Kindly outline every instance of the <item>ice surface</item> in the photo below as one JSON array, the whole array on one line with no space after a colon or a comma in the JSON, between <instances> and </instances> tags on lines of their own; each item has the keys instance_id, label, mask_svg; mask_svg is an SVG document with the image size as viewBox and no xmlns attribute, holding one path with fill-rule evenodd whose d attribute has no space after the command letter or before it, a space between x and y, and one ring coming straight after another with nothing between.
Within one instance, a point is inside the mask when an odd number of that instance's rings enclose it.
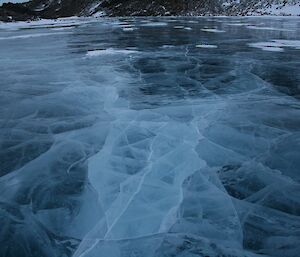
<instances>
[{"instance_id":1,"label":"ice surface","mask_svg":"<svg viewBox=\"0 0 300 257\"><path fill-rule=\"evenodd\" d=\"M297 19L282 18L196 18L130 18L77 19L1 25L0 38L17 38L17 40L0 40L0 107L0 159L0 257L129 257L186 256L233 257L250 256L298 257L299 251L300 211L299 160L300 148L299 31ZM247 29L246 25L284 28L291 27L293 31ZM29 39L20 36L52 33L56 36L42 36ZM264 48L281 49L279 54L260 50ZM227 33L206 33L203 28L223 31ZM66 33L52 30L70 28ZM227 24L242 24L234 27Z\"/></svg>"}]
</instances>

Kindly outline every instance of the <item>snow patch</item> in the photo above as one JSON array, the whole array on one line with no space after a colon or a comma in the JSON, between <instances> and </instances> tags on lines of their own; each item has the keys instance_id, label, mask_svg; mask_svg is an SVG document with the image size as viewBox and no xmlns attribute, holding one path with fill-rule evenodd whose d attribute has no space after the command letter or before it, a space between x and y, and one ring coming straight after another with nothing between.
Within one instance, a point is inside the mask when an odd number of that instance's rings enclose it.
<instances>
[{"instance_id":1,"label":"snow patch","mask_svg":"<svg viewBox=\"0 0 300 257\"><path fill-rule=\"evenodd\" d=\"M8 23L0 22L0 29L13 31L18 30L31 28L29 29L36 29L49 28L78 26L84 24L90 23L91 21L90 19L75 17L69 17L67 18L63 18L52 20L54 19L44 19L33 21L28 21L12 22Z\"/></svg>"},{"instance_id":2,"label":"snow patch","mask_svg":"<svg viewBox=\"0 0 300 257\"><path fill-rule=\"evenodd\" d=\"M299 16L300 14L300 1L297 2L299 3L293 4L284 4L286 5L278 4L274 4L268 7L268 8L256 10L259 12L265 12L272 15L284 15L295 16Z\"/></svg>"},{"instance_id":3,"label":"snow patch","mask_svg":"<svg viewBox=\"0 0 300 257\"><path fill-rule=\"evenodd\" d=\"M94 18L98 18L106 16L106 13L104 11L101 11L97 12L92 15Z\"/></svg>"}]
</instances>

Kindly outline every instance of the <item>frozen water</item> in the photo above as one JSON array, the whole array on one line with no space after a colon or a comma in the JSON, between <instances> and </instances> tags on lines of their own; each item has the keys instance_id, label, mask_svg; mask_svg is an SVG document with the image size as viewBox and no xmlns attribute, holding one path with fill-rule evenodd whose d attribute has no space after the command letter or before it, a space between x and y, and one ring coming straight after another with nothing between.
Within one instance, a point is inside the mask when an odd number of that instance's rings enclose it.
<instances>
[{"instance_id":1,"label":"frozen water","mask_svg":"<svg viewBox=\"0 0 300 257\"><path fill-rule=\"evenodd\" d=\"M300 227L300 161L300 88L299 20L287 18L203 18L132 18L110 18L88 19L77 18L0 25L0 91L0 160L0 257L123 257L192 256L227 257L256 256L297 257L299 253ZM248 29L248 25L267 28L293 28L290 30ZM269 52L271 48L280 49L279 53Z\"/></svg>"}]
</instances>

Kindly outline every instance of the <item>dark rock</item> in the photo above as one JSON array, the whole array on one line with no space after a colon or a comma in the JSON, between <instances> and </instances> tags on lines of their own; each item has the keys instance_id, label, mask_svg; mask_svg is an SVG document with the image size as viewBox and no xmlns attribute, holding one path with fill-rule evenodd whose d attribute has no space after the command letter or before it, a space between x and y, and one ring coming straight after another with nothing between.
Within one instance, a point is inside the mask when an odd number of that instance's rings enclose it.
<instances>
[{"instance_id":1,"label":"dark rock","mask_svg":"<svg viewBox=\"0 0 300 257\"><path fill-rule=\"evenodd\" d=\"M113 1L106 1L101 4L101 7L105 10L108 15L113 16L153 16L176 15L187 15L195 13L202 14L216 14L220 12L221 8L220 4L218 0L203 0L199 1L177 0L159 0L153 1L149 0L144 1L134 0L128 0L126 1L115 1L116 3L114 5Z\"/></svg>"},{"instance_id":2,"label":"dark rock","mask_svg":"<svg viewBox=\"0 0 300 257\"><path fill-rule=\"evenodd\" d=\"M27 5L22 4L4 3L0 9L0 21L4 21L6 22L18 20L20 21L24 21L34 19L36 18L36 13L27 7L25 6Z\"/></svg>"},{"instance_id":3,"label":"dark rock","mask_svg":"<svg viewBox=\"0 0 300 257\"><path fill-rule=\"evenodd\" d=\"M42 18L54 18L74 16L89 16L101 11L108 16L156 16L179 15L247 15L252 13L257 14L264 14L266 9L273 3L278 3L278 0L240 0L239 2L231 0L158 0L50 0L33 0L26 3L16 4L8 3L0 7L0 21L28 20ZM290 4L295 5L299 4L299 0L294 0Z\"/></svg>"},{"instance_id":4,"label":"dark rock","mask_svg":"<svg viewBox=\"0 0 300 257\"><path fill-rule=\"evenodd\" d=\"M4 21L23 20L42 18L52 18L65 17L77 15L82 16L88 16L102 10L107 16L154 16L177 15L208 14L219 14L222 10L219 0L197 0L193 1L183 0L108 0L101 1L97 0L56 0L52 1L46 0L33 0L26 3L18 4L4 4L0 9L0 20Z\"/></svg>"}]
</instances>

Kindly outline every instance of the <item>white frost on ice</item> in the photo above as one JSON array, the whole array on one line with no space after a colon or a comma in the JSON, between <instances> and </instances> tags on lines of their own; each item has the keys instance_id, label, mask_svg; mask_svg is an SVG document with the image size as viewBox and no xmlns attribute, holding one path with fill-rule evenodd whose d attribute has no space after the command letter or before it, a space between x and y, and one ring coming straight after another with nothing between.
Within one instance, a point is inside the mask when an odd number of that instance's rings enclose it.
<instances>
[{"instance_id":1,"label":"white frost on ice","mask_svg":"<svg viewBox=\"0 0 300 257\"><path fill-rule=\"evenodd\" d=\"M129 31L133 31L136 29L131 27L126 27L122 29L124 30L123 31L127 32Z\"/></svg>"},{"instance_id":2,"label":"white frost on ice","mask_svg":"<svg viewBox=\"0 0 300 257\"><path fill-rule=\"evenodd\" d=\"M258 48L265 51L279 52L283 52L284 51L283 47L289 47L295 49L300 50L300 40L272 40L269 42L265 42L249 43L248 45L251 47Z\"/></svg>"},{"instance_id":3,"label":"white frost on ice","mask_svg":"<svg viewBox=\"0 0 300 257\"><path fill-rule=\"evenodd\" d=\"M245 26L249 29L262 30L280 31L282 31L293 32L294 30L289 29L285 28L281 28L267 27L263 27L251 25L247 26Z\"/></svg>"},{"instance_id":4,"label":"white frost on ice","mask_svg":"<svg viewBox=\"0 0 300 257\"><path fill-rule=\"evenodd\" d=\"M285 50L281 48L280 45L276 44L277 43L267 42L259 42L257 43L249 43L248 45L251 47L258 48L265 51L278 52L282 52Z\"/></svg>"},{"instance_id":5,"label":"white frost on ice","mask_svg":"<svg viewBox=\"0 0 300 257\"><path fill-rule=\"evenodd\" d=\"M284 47L289 47L300 50L300 40L273 40L273 42L275 42L279 44Z\"/></svg>"},{"instance_id":6,"label":"white frost on ice","mask_svg":"<svg viewBox=\"0 0 300 257\"><path fill-rule=\"evenodd\" d=\"M220 30L215 28L204 28L200 30L204 32L217 33L224 33L225 31L224 30Z\"/></svg>"},{"instance_id":7,"label":"white frost on ice","mask_svg":"<svg viewBox=\"0 0 300 257\"><path fill-rule=\"evenodd\" d=\"M195 46L198 48L201 48L214 49L219 47L217 45L203 44L199 44Z\"/></svg>"},{"instance_id":8,"label":"white frost on ice","mask_svg":"<svg viewBox=\"0 0 300 257\"><path fill-rule=\"evenodd\" d=\"M161 27L166 26L169 24L165 22L148 22L143 24L140 26L147 27Z\"/></svg>"},{"instance_id":9,"label":"white frost on ice","mask_svg":"<svg viewBox=\"0 0 300 257\"><path fill-rule=\"evenodd\" d=\"M87 52L86 56L88 57L92 57L104 55L110 55L121 54L125 55L137 53L137 51L126 49L121 49L107 48L109 49L97 50L91 50Z\"/></svg>"},{"instance_id":10,"label":"white frost on ice","mask_svg":"<svg viewBox=\"0 0 300 257\"><path fill-rule=\"evenodd\" d=\"M59 35L71 34L71 32L65 32L63 33L39 33L29 34L13 36L1 37L0 36L0 40L9 40L20 39L24 39L40 37L50 36Z\"/></svg>"},{"instance_id":11,"label":"white frost on ice","mask_svg":"<svg viewBox=\"0 0 300 257\"><path fill-rule=\"evenodd\" d=\"M177 29L181 29L188 30L192 30L192 28L191 27L187 27L179 25L180 26L175 26L172 28Z\"/></svg>"},{"instance_id":12,"label":"white frost on ice","mask_svg":"<svg viewBox=\"0 0 300 257\"><path fill-rule=\"evenodd\" d=\"M63 26L61 27L55 27L51 28L51 30L56 31L60 31L72 29L75 27L71 26Z\"/></svg>"},{"instance_id":13,"label":"white frost on ice","mask_svg":"<svg viewBox=\"0 0 300 257\"><path fill-rule=\"evenodd\" d=\"M172 45L164 45L160 47L162 48L166 48L166 49L170 48L174 48L176 46Z\"/></svg>"},{"instance_id":14,"label":"white frost on ice","mask_svg":"<svg viewBox=\"0 0 300 257\"><path fill-rule=\"evenodd\" d=\"M239 26L237 27L242 26L251 26L253 25L249 23L239 22L236 22L232 23L226 23L227 26Z\"/></svg>"},{"instance_id":15,"label":"white frost on ice","mask_svg":"<svg viewBox=\"0 0 300 257\"><path fill-rule=\"evenodd\" d=\"M175 29L183 29L185 27L183 26L174 26Z\"/></svg>"}]
</instances>

